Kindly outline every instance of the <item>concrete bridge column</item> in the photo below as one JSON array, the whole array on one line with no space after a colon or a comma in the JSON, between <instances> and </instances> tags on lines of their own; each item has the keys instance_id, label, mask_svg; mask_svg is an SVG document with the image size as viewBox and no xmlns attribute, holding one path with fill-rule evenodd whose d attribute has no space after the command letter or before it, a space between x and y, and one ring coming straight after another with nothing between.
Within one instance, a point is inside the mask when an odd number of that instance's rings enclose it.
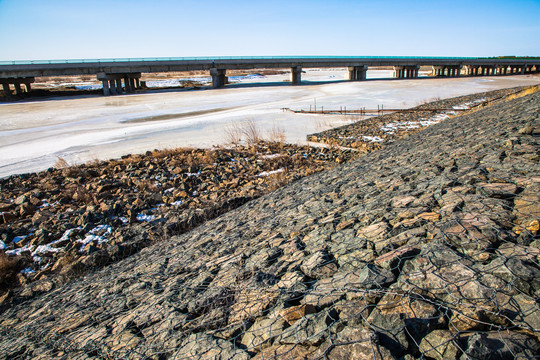
<instances>
[{"instance_id":1,"label":"concrete bridge column","mask_svg":"<svg viewBox=\"0 0 540 360\"><path fill-rule=\"evenodd\" d=\"M124 82L124 86L125 90L126 93L130 93L132 92L129 80L127 76L124 76L123 78Z\"/></svg>"},{"instance_id":2,"label":"concrete bridge column","mask_svg":"<svg viewBox=\"0 0 540 360\"><path fill-rule=\"evenodd\" d=\"M356 66L348 67L348 79L352 81L362 81L366 80L366 75L368 67L365 65L361 65L363 66Z\"/></svg>"},{"instance_id":3,"label":"concrete bridge column","mask_svg":"<svg viewBox=\"0 0 540 360\"><path fill-rule=\"evenodd\" d=\"M213 68L211 69L210 70L210 74L212 78L212 87L215 88L220 88L225 86L226 82L226 69L223 69Z\"/></svg>"},{"instance_id":4,"label":"concrete bridge column","mask_svg":"<svg viewBox=\"0 0 540 360\"><path fill-rule=\"evenodd\" d=\"M116 84L116 80L114 79L110 79L112 80L107 80L109 83L110 89L110 93L113 95L118 95Z\"/></svg>"},{"instance_id":5,"label":"concrete bridge column","mask_svg":"<svg viewBox=\"0 0 540 360\"><path fill-rule=\"evenodd\" d=\"M4 96L6 97L10 97L11 95L11 91L9 82L5 81L2 81L2 87L4 92Z\"/></svg>"},{"instance_id":6,"label":"concrete bridge column","mask_svg":"<svg viewBox=\"0 0 540 360\"><path fill-rule=\"evenodd\" d=\"M10 97L12 94L11 90L10 85L13 84L15 91L16 95L20 95L24 92L31 92L31 83L35 82L35 77L19 77L17 78L6 78L0 79L0 83L1 83L3 88L5 97ZM22 88L21 85L25 85L25 89Z\"/></svg>"},{"instance_id":7,"label":"concrete bridge column","mask_svg":"<svg viewBox=\"0 0 540 360\"><path fill-rule=\"evenodd\" d=\"M412 78L418 78L419 74L419 72L420 66L418 65L413 65L415 66L411 66L412 74Z\"/></svg>"},{"instance_id":8,"label":"concrete bridge column","mask_svg":"<svg viewBox=\"0 0 540 360\"><path fill-rule=\"evenodd\" d=\"M22 94L21 83L17 81L15 81L14 84L16 95L18 95Z\"/></svg>"},{"instance_id":9,"label":"concrete bridge column","mask_svg":"<svg viewBox=\"0 0 540 360\"><path fill-rule=\"evenodd\" d=\"M103 90L104 95L106 96L110 96L111 92L110 94L109 81L107 80L102 80Z\"/></svg>"},{"instance_id":10,"label":"concrete bridge column","mask_svg":"<svg viewBox=\"0 0 540 360\"><path fill-rule=\"evenodd\" d=\"M123 90L122 86L121 77L119 76L118 75L115 79L115 84L117 93L119 94L123 94Z\"/></svg>"},{"instance_id":11,"label":"concrete bridge column","mask_svg":"<svg viewBox=\"0 0 540 360\"><path fill-rule=\"evenodd\" d=\"M301 83L302 66L295 66L291 67L291 77L290 77L292 86L293 85L297 85Z\"/></svg>"},{"instance_id":12,"label":"concrete bridge column","mask_svg":"<svg viewBox=\"0 0 540 360\"><path fill-rule=\"evenodd\" d=\"M118 73L108 74L103 72L97 74L97 78L102 82L103 86L103 92L105 96L121 94L123 93L123 86L126 92L134 92L135 88L134 84L136 80L140 79L141 73ZM124 81L124 87L122 84L122 78Z\"/></svg>"}]
</instances>

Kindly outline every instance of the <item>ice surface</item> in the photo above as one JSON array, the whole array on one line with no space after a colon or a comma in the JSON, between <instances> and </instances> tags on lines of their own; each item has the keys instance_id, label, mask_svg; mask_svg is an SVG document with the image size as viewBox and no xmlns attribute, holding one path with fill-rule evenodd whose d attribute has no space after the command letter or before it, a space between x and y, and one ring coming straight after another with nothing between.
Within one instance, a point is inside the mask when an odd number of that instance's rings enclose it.
<instances>
[{"instance_id":1,"label":"ice surface","mask_svg":"<svg viewBox=\"0 0 540 360\"><path fill-rule=\"evenodd\" d=\"M282 108L307 109L317 103L317 108L334 109L344 107L348 109L373 108L383 104L385 108L406 108L436 97L445 98L508 87L540 83L539 77L517 76L486 79L478 78L436 78L420 80L375 80L359 82L336 81L345 77L346 69L306 69L301 86L291 86L287 81L289 74L272 75L259 78L255 76L242 78L222 89L210 89L198 91L174 91L104 97L96 95L83 97L47 99L33 102L16 102L0 104L0 177L12 174L43 170L53 166L60 156L69 163L79 163L91 160L114 158L131 153L139 153L158 148L191 147L210 147L227 143L226 129L232 124L243 126L250 121L254 121L264 137L277 127L283 129L288 142L306 144L306 135L350 123L350 117L337 115L320 116L283 112ZM368 79L391 76L391 71L380 70L369 70Z\"/></svg>"}]
</instances>

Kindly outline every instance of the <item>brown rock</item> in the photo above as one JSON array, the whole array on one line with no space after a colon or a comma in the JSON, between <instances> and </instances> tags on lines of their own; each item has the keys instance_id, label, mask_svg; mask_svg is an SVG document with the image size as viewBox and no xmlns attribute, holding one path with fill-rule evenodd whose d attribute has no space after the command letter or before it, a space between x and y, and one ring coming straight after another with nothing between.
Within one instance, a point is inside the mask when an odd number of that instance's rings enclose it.
<instances>
[{"instance_id":1,"label":"brown rock","mask_svg":"<svg viewBox=\"0 0 540 360\"><path fill-rule=\"evenodd\" d=\"M229 318L229 323L235 323L258 316L272 304L276 299L278 295L278 292L269 290L259 289L245 289L247 290L242 290L236 295L235 302L231 307L231 315Z\"/></svg>"},{"instance_id":2,"label":"brown rock","mask_svg":"<svg viewBox=\"0 0 540 360\"><path fill-rule=\"evenodd\" d=\"M333 346L327 354L327 359L332 360L361 359L388 360L394 359L389 350L379 345L378 344L377 338L373 331L363 328L345 327L342 331L337 334L336 338L333 342Z\"/></svg>"},{"instance_id":3,"label":"brown rock","mask_svg":"<svg viewBox=\"0 0 540 360\"><path fill-rule=\"evenodd\" d=\"M373 224L359 229L356 236L360 238L365 238L369 240L376 240L381 239L385 236L389 229L389 227L386 222L378 222L380 223Z\"/></svg>"},{"instance_id":4,"label":"brown rock","mask_svg":"<svg viewBox=\"0 0 540 360\"><path fill-rule=\"evenodd\" d=\"M306 315L311 314L316 312L316 308L310 304L304 304L300 305L291 307L283 309L279 311L279 315L290 325L294 324L297 321Z\"/></svg>"},{"instance_id":5,"label":"brown rock","mask_svg":"<svg viewBox=\"0 0 540 360\"><path fill-rule=\"evenodd\" d=\"M439 220L441 215L435 212L425 212L424 213L420 213L417 217L425 220L434 222Z\"/></svg>"}]
</instances>

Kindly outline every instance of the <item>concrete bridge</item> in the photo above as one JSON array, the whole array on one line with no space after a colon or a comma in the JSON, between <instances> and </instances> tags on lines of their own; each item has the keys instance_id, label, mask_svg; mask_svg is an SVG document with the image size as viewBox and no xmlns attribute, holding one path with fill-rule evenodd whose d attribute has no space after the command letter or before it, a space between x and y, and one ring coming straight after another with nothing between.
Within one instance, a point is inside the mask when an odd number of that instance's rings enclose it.
<instances>
[{"instance_id":1,"label":"concrete bridge","mask_svg":"<svg viewBox=\"0 0 540 360\"><path fill-rule=\"evenodd\" d=\"M404 79L418 78L420 66L432 66L434 76L441 77L508 75L540 73L540 59L455 58L431 57L235 57L216 57L214 58L148 58L126 59L84 60L20 61L0 62L0 81L6 96L11 96L11 85L17 94L23 93L22 84L29 92L36 77L45 76L96 75L98 80L102 81L104 95L110 95L133 92L140 87L141 73L150 73L198 70L209 71L214 88L224 87L227 82L226 70L238 69L291 68L291 85L300 84L303 68L317 68L344 67L348 69L348 79L352 81L361 81L366 79L366 73L369 67L392 66L394 70L394 77Z\"/></svg>"}]
</instances>

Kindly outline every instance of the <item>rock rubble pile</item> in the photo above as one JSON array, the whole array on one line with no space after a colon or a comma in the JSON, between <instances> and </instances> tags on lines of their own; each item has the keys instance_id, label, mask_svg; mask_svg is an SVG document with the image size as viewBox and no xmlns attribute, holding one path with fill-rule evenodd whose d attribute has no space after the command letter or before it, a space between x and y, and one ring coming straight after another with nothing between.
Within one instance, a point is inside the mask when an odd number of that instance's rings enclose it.
<instances>
[{"instance_id":1,"label":"rock rubble pile","mask_svg":"<svg viewBox=\"0 0 540 360\"><path fill-rule=\"evenodd\" d=\"M176 234L181 234L211 218L228 211L298 178L333 167L337 164L348 161L356 155L354 151L289 145L276 142L261 142L253 146L239 146L232 149L180 149L149 152L143 155L126 156L122 159L53 169L43 172L0 179L0 246L13 262L11 275L6 271L1 275L4 289L28 285L23 292L29 295L49 289L86 272L134 254L144 247ZM49 281L49 286L29 285L37 280ZM7 301L11 292L0 303Z\"/></svg>"}]
</instances>

